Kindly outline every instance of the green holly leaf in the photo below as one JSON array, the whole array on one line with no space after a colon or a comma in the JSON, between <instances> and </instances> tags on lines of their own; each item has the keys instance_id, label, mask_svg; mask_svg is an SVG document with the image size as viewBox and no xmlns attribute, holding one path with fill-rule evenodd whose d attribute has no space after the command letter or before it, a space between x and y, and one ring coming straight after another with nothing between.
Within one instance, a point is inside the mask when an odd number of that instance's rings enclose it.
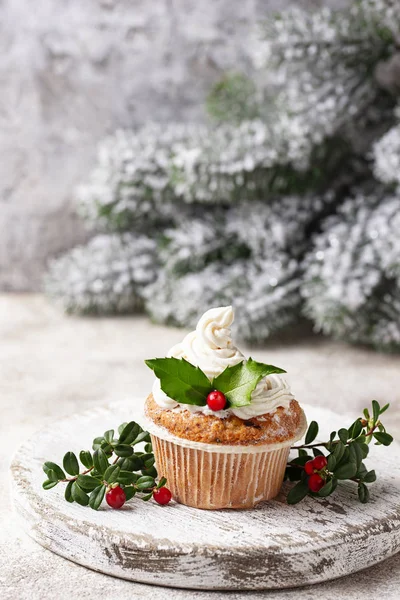
<instances>
[{"instance_id":1,"label":"green holly leaf","mask_svg":"<svg viewBox=\"0 0 400 600\"><path fill-rule=\"evenodd\" d=\"M200 368L193 365L184 359L170 358L157 358L145 361L146 365L153 370L156 376L160 381L161 389L171 398L175 400L179 403L201 406L206 405L206 398L208 394L212 389L210 381Z\"/></svg>"},{"instance_id":2,"label":"green holly leaf","mask_svg":"<svg viewBox=\"0 0 400 600\"><path fill-rule=\"evenodd\" d=\"M228 367L218 376L213 381L212 388L218 390L224 394L229 403L230 407L241 407L251 404L251 395L257 385L262 378L273 373L284 373L285 371L277 367L260 363L249 358L247 361L244 361L232 367Z\"/></svg>"}]
</instances>

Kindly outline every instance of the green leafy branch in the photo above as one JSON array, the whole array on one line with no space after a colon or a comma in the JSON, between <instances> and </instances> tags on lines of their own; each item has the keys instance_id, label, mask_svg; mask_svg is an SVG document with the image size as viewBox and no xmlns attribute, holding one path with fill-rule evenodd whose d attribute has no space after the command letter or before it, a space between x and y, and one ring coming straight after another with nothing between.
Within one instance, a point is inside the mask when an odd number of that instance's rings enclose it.
<instances>
[{"instance_id":1,"label":"green leafy branch","mask_svg":"<svg viewBox=\"0 0 400 600\"><path fill-rule=\"evenodd\" d=\"M60 483L66 483L65 498L68 502L76 502L84 507L88 505L95 510L99 509L107 491L119 485L125 492L126 500L130 500L136 495L146 502L152 497L155 490L165 486L167 480L163 477L156 483L157 474L149 432L144 431L136 422L123 423L118 429L118 437L113 430L106 431L103 436L96 437L93 441L92 448L94 452L83 450L79 453L79 461L75 454L70 451L66 453L63 459L63 469L58 464L49 461L44 463L43 468L47 478L42 487L48 490ZM135 446L144 442L144 451L136 450Z\"/></svg>"},{"instance_id":2,"label":"green leafy branch","mask_svg":"<svg viewBox=\"0 0 400 600\"><path fill-rule=\"evenodd\" d=\"M375 445L389 446L394 439L387 431L381 420L381 416L389 407L389 403L381 408L377 401L373 399L371 412L364 408L363 417L357 418L348 429L344 428L332 432L327 442L313 443L318 434L319 427L315 420L311 422L305 437L305 443L291 448L298 451L298 456L288 463L285 476L286 480L299 482L290 491L287 497L288 504L296 504L308 495L316 497L326 497L334 492L339 482L343 480L349 480L356 483L360 502L367 503L370 497L367 485L376 480L375 470L368 471L363 461L368 457L370 441L375 440Z\"/></svg>"}]
</instances>

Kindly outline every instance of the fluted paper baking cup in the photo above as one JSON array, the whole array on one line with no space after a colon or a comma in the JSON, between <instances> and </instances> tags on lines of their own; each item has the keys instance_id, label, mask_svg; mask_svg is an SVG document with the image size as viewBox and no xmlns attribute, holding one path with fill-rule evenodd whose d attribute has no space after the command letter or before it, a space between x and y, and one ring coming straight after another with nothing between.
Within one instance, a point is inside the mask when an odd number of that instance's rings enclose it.
<instances>
[{"instance_id":1,"label":"fluted paper baking cup","mask_svg":"<svg viewBox=\"0 0 400 600\"><path fill-rule=\"evenodd\" d=\"M304 435L307 425L304 413L302 413L302 421L295 435L284 442L253 446L220 446L195 442L174 436L164 429L153 424L148 427L148 418L146 426L150 431L158 473L166 478L173 497L177 502L190 506L203 509L242 508L251 508L260 502L268 500L276 496L281 488L291 445Z\"/></svg>"}]
</instances>

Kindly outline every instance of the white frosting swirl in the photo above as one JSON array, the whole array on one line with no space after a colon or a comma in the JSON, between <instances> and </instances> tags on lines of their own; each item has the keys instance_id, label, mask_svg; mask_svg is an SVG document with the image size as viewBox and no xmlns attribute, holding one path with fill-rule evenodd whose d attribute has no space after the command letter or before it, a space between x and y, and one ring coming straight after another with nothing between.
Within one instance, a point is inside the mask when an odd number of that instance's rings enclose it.
<instances>
[{"instance_id":1,"label":"white frosting swirl","mask_svg":"<svg viewBox=\"0 0 400 600\"><path fill-rule=\"evenodd\" d=\"M171 348L167 355L168 357L183 358L195 366L199 366L210 379L220 374L229 366L234 366L245 359L244 355L233 345L230 328L234 317L232 306L209 309L200 319L195 330L187 335L182 342ZM233 414L242 419L247 419L275 411L279 406L288 407L293 397L286 381L278 373L268 376L261 381L252 393L251 404L240 408L230 408L217 412L210 410L208 406L196 406L181 404L170 398L161 390L159 378L155 380L152 391L156 403L163 408L179 411L186 410L195 413L211 414L223 418Z\"/></svg>"}]
</instances>

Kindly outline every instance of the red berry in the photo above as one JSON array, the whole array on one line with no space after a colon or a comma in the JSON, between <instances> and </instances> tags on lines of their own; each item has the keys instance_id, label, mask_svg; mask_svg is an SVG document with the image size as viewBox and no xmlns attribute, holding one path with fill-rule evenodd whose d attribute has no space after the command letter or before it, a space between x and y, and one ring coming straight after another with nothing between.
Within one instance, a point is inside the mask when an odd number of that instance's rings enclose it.
<instances>
[{"instance_id":1,"label":"red berry","mask_svg":"<svg viewBox=\"0 0 400 600\"><path fill-rule=\"evenodd\" d=\"M304 468L305 468L305 472L309 475L311 475L313 474L315 469L313 460L308 460L310 461L306 462Z\"/></svg>"},{"instance_id":2,"label":"red berry","mask_svg":"<svg viewBox=\"0 0 400 600\"><path fill-rule=\"evenodd\" d=\"M326 467L327 465L327 460L325 456L319 455L312 460L314 468L318 471Z\"/></svg>"},{"instance_id":3,"label":"red berry","mask_svg":"<svg viewBox=\"0 0 400 600\"><path fill-rule=\"evenodd\" d=\"M319 475L319 474L315 473L309 477L308 482L308 486L310 490L311 491L316 493L320 491L320 489L324 486L325 482L323 478Z\"/></svg>"},{"instance_id":4,"label":"red berry","mask_svg":"<svg viewBox=\"0 0 400 600\"><path fill-rule=\"evenodd\" d=\"M165 487L161 487L161 488L154 490L153 495L154 500L159 504L161 505L165 505L169 503L172 497L172 495L169 489Z\"/></svg>"},{"instance_id":5,"label":"red berry","mask_svg":"<svg viewBox=\"0 0 400 600\"><path fill-rule=\"evenodd\" d=\"M207 397L207 404L211 410L216 411L222 410L225 408L226 404L226 399L225 395L221 392L215 390L211 392L210 392Z\"/></svg>"},{"instance_id":6,"label":"red berry","mask_svg":"<svg viewBox=\"0 0 400 600\"><path fill-rule=\"evenodd\" d=\"M119 486L112 488L106 493L106 501L109 506L115 509L119 509L125 504L126 500L126 495L123 489Z\"/></svg>"}]
</instances>

